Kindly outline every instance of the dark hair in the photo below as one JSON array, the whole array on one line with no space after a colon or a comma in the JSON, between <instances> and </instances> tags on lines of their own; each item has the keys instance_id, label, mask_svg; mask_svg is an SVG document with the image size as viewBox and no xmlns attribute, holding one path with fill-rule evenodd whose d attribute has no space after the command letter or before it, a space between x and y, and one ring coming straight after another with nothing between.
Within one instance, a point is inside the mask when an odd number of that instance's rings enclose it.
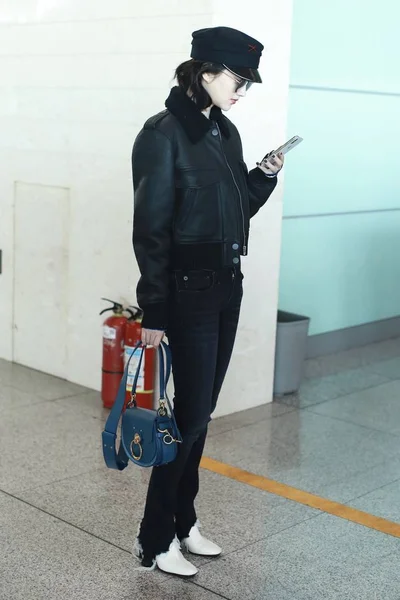
<instances>
[{"instance_id":1,"label":"dark hair","mask_svg":"<svg viewBox=\"0 0 400 600\"><path fill-rule=\"evenodd\" d=\"M192 95L192 98L201 111L213 104L211 98L205 89L202 84L202 76L206 73L210 73L214 75L218 75L224 71L225 67L221 64L209 62L204 62L192 59L191 59L180 64L174 73L179 86L186 94L189 89Z\"/></svg>"}]
</instances>

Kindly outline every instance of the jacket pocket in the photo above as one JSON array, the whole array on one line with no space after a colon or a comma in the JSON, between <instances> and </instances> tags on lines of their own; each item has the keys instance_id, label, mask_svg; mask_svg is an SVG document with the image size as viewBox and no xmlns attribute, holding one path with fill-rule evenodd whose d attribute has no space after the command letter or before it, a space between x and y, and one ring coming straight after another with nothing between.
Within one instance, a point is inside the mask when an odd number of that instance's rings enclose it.
<instances>
[{"instance_id":1,"label":"jacket pocket","mask_svg":"<svg viewBox=\"0 0 400 600\"><path fill-rule=\"evenodd\" d=\"M187 168L182 168L176 173L175 180L176 187L184 189L189 188L197 188L197 189L218 183L220 179L219 171L215 169L194 169L189 167Z\"/></svg>"},{"instance_id":2,"label":"jacket pocket","mask_svg":"<svg viewBox=\"0 0 400 600\"><path fill-rule=\"evenodd\" d=\"M197 185L188 186L177 189L177 205L174 223L174 236L177 241L221 241L223 233L223 227L221 209L220 186L219 182L208 183L207 185L199 185L199 180L197 179Z\"/></svg>"}]
</instances>

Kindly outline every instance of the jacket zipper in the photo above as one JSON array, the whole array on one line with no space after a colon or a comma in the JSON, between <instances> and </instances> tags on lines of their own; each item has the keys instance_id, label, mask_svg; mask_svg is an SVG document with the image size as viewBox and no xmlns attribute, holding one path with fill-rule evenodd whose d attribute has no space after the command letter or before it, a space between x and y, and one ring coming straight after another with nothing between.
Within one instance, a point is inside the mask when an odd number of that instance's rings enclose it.
<instances>
[{"instance_id":1,"label":"jacket zipper","mask_svg":"<svg viewBox=\"0 0 400 600\"><path fill-rule=\"evenodd\" d=\"M247 243L245 231L245 226L243 206L242 197L239 187L233 173L233 171L228 161L223 148L222 138L218 123L216 122L215 124L218 131L220 142L222 153L231 175L239 196L239 201L242 219L243 237L243 256L247 256Z\"/></svg>"}]
</instances>

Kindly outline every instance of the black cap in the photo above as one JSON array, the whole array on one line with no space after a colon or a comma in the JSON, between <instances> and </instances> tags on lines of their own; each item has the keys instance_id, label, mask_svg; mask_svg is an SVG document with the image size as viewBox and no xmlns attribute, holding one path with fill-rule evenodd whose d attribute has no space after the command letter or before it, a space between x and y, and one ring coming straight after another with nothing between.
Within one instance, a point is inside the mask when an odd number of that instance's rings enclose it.
<instances>
[{"instance_id":1,"label":"black cap","mask_svg":"<svg viewBox=\"0 0 400 600\"><path fill-rule=\"evenodd\" d=\"M258 71L259 62L264 47L260 42L240 31L229 27L215 27L198 30L193 33L191 57L196 60L219 63L225 66L234 73L247 80L255 82L261 82L261 77Z\"/></svg>"}]
</instances>

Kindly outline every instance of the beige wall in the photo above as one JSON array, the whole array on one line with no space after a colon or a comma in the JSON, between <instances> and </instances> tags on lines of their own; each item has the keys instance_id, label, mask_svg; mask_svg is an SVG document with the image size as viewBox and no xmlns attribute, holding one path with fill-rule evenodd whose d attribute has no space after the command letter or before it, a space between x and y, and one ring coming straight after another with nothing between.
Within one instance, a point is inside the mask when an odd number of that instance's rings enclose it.
<instances>
[{"instance_id":1,"label":"beige wall","mask_svg":"<svg viewBox=\"0 0 400 600\"><path fill-rule=\"evenodd\" d=\"M240 28L264 42L266 47L261 69L265 85L253 87L246 101L230 115L242 132L246 158L250 167L262 154L285 139L288 85L291 1L251 0L245 3L205 0L194 2L152 0L145 3L132 0L66 0L57 3L52 0L3 0L0 9L0 195L0 236L4 270L0 278L0 355L99 390L101 359L101 295L133 303L138 273L131 247L132 194L131 189L130 154L133 141L146 117L162 109L175 66L188 57L192 30L221 23ZM249 258L244 259L245 300L234 358L218 411L223 414L271 400L282 205L282 185L262 212L253 221Z\"/></svg>"}]
</instances>

